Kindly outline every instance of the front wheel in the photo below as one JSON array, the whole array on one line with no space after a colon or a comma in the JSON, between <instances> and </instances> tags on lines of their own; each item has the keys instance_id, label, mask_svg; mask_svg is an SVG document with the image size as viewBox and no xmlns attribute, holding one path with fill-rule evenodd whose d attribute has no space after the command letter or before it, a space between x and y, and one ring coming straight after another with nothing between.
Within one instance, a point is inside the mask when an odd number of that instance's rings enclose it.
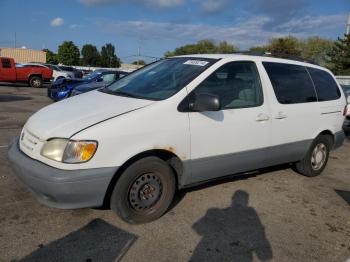
<instances>
[{"instance_id":1,"label":"front wheel","mask_svg":"<svg viewBox=\"0 0 350 262\"><path fill-rule=\"evenodd\" d=\"M42 77L35 76L33 77L31 77L29 81L30 86L34 88L38 88L42 87L43 83L42 79L40 78Z\"/></svg>"},{"instance_id":2,"label":"front wheel","mask_svg":"<svg viewBox=\"0 0 350 262\"><path fill-rule=\"evenodd\" d=\"M326 166L327 162L328 162L329 154L333 144L333 138L329 135L319 135L312 143L310 148L305 157L301 161L296 163L295 166L297 172L308 177L312 177L320 175Z\"/></svg>"},{"instance_id":3,"label":"front wheel","mask_svg":"<svg viewBox=\"0 0 350 262\"><path fill-rule=\"evenodd\" d=\"M150 222L162 216L168 209L173 199L175 191L175 178L174 173L168 164L164 161L156 157L147 157L132 163L123 173L116 184L111 197L111 209L126 222L134 224Z\"/></svg>"}]
</instances>

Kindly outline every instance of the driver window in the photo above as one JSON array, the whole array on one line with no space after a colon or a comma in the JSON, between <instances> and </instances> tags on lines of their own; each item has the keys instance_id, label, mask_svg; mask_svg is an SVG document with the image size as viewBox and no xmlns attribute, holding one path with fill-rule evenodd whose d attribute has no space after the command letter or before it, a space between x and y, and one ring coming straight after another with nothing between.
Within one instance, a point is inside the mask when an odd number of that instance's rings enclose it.
<instances>
[{"instance_id":1,"label":"driver window","mask_svg":"<svg viewBox=\"0 0 350 262\"><path fill-rule=\"evenodd\" d=\"M242 62L232 62L224 65L215 71L194 90L195 95L202 93L212 94L218 96L221 102L222 109L244 108L249 107L254 107L262 105L263 99L261 84L258 72L254 62L244 61Z\"/></svg>"}]
</instances>

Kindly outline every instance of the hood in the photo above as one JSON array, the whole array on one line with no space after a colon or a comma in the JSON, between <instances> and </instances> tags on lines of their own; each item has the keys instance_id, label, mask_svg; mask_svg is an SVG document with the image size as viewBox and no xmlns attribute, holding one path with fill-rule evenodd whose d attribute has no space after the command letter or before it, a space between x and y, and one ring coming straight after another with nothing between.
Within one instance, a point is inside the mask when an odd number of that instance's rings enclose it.
<instances>
[{"instance_id":1,"label":"hood","mask_svg":"<svg viewBox=\"0 0 350 262\"><path fill-rule=\"evenodd\" d=\"M78 84L83 83L86 81L82 79L70 79L64 78L60 78L56 80L53 84L54 85L70 84Z\"/></svg>"},{"instance_id":2,"label":"hood","mask_svg":"<svg viewBox=\"0 0 350 262\"><path fill-rule=\"evenodd\" d=\"M84 92L90 90L101 88L106 86L106 83L100 82L91 82L93 83L81 84L75 87L75 90L82 92Z\"/></svg>"},{"instance_id":3,"label":"hood","mask_svg":"<svg viewBox=\"0 0 350 262\"><path fill-rule=\"evenodd\" d=\"M93 91L81 95L72 97L68 99L52 104L42 109L30 117L25 126L29 131L43 140L54 137L61 137L68 138L83 129L109 118L132 111L136 110L154 103L154 101L131 98L112 95L97 91Z\"/></svg>"}]
</instances>

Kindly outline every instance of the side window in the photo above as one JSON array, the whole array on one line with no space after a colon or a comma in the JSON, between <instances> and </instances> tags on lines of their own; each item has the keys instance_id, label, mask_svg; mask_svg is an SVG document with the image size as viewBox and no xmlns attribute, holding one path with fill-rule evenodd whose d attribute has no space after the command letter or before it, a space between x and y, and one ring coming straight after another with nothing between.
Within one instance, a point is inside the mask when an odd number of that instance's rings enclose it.
<instances>
[{"instance_id":1,"label":"side window","mask_svg":"<svg viewBox=\"0 0 350 262\"><path fill-rule=\"evenodd\" d=\"M11 68L11 63L10 59L7 59L3 58L4 59L1 59L3 69L4 68Z\"/></svg>"},{"instance_id":2,"label":"side window","mask_svg":"<svg viewBox=\"0 0 350 262\"><path fill-rule=\"evenodd\" d=\"M337 85L337 84L333 78L328 72L321 70L313 68L307 68L310 74L315 86L319 102L320 101L326 101L335 100L341 97L340 91Z\"/></svg>"},{"instance_id":3,"label":"side window","mask_svg":"<svg viewBox=\"0 0 350 262\"><path fill-rule=\"evenodd\" d=\"M313 102L317 101L317 97L315 91L312 81L305 67L296 65L279 63L269 62L263 62L263 64L271 81L272 85L278 101L282 104L289 104L302 103Z\"/></svg>"},{"instance_id":4,"label":"side window","mask_svg":"<svg viewBox=\"0 0 350 262\"><path fill-rule=\"evenodd\" d=\"M223 109L254 107L262 105L263 101L263 97L260 79L255 62L243 61L241 62L232 62L224 65L218 69L205 80L194 90L194 94L197 95L201 93L206 93L213 94L219 97Z\"/></svg>"},{"instance_id":5,"label":"side window","mask_svg":"<svg viewBox=\"0 0 350 262\"><path fill-rule=\"evenodd\" d=\"M100 77L103 79L103 82L108 83L110 83L114 81L115 80L115 76L117 76L113 73L114 74L106 74Z\"/></svg>"}]
</instances>

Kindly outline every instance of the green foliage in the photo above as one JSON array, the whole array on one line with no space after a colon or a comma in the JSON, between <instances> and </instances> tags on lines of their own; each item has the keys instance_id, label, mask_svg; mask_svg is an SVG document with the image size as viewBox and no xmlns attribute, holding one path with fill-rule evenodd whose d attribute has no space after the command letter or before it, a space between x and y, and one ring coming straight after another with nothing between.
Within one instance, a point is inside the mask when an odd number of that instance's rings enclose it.
<instances>
[{"instance_id":1,"label":"green foliage","mask_svg":"<svg viewBox=\"0 0 350 262\"><path fill-rule=\"evenodd\" d=\"M80 58L80 54L79 49L72 41L64 41L58 48L58 52L57 57L58 55L58 61L63 64L68 65L79 65Z\"/></svg>"},{"instance_id":2,"label":"green foliage","mask_svg":"<svg viewBox=\"0 0 350 262\"><path fill-rule=\"evenodd\" d=\"M330 52L334 43L333 41L326 39L325 39L318 37L311 37L300 41L301 51L301 57L305 58L307 60L313 61L320 65L325 66L327 62L328 58L328 55Z\"/></svg>"},{"instance_id":3,"label":"green foliage","mask_svg":"<svg viewBox=\"0 0 350 262\"><path fill-rule=\"evenodd\" d=\"M48 49L43 49L42 51L46 52L46 63L51 64L55 64L55 65L59 63L58 59L57 54L56 54Z\"/></svg>"},{"instance_id":4,"label":"green foliage","mask_svg":"<svg viewBox=\"0 0 350 262\"><path fill-rule=\"evenodd\" d=\"M254 46L256 47L251 47L249 50L250 52L258 54L263 54L267 52L268 52L268 46Z\"/></svg>"},{"instance_id":5,"label":"green foliage","mask_svg":"<svg viewBox=\"0 0 350 262\"><path fill-rule=\"evenodd\" d=\"M198 54L219 53L233 53L237 51L239 49L225 41L221 42L217 45L212 41L210 40L202 40L200 41L199 41L195 44L190 44L177 48L173 51L169 51L164 54L165 57L177 56L177 55Z\"/></svg>"},{"instance_id":6,"label":"green foliage","mask_svg":"<svg viewBox=\"0 0 350 262\"><path fill-rule=\"evenodd\" d=\"M271 39L267 47L267 51L272 53L273 54L289 55L294 56L300 56L301 54L300 42L299 41L296 37L288 36L289 37L281 38L275 38Z\"/></svg>"},{"instance_id":7,"label":"green foliage","mask_svg":"<svg viewBox=\"0 0 350 262\"><path fill-rule=\"evenodd\" d=\"M146 62L143 60L138 60L136 61L135 61L131 64L138 65L144 65L142 66L146 65Z\"/></svg>"},{"instance_id":8,"label":"green foliage","mask_svg":"<svg viewBox=\"0 0 350 262\"><path fill-rule=\"evenodd\" d=\"M110 43L109 43L102 47L101 52L101 66L104 67L112 67L110 68L120 67L121 61L120 63L120 59L116 56L115 51L115 46Z\"/></svg>"},{"instance_id":9,"label":"green foliage","mask_svg":"<svg viewBox=\"0 0 350 262\"><path fill-rule=\"evenodd\" d=\"M333 47L329 53L329 57L330 57L328 66L330 70L332 70L334 74L343 75L349 75L350 73L350 35L344 35L344 38L338 38L338 40L334 43Z\"/></svg>"},{"instance_id":10,"label":"green foliage","mask_svg":"<svg viewBox=\"0 0 350 262\"><path fill-rule=\"evenodd\" d=\"M82 54L81 64L84 66L98 66L100 65L100 61L101 59L100 54L97 49L96 46L89 44L87 44L82 47L81 55Z\"/></svg>"}]
</instances>

